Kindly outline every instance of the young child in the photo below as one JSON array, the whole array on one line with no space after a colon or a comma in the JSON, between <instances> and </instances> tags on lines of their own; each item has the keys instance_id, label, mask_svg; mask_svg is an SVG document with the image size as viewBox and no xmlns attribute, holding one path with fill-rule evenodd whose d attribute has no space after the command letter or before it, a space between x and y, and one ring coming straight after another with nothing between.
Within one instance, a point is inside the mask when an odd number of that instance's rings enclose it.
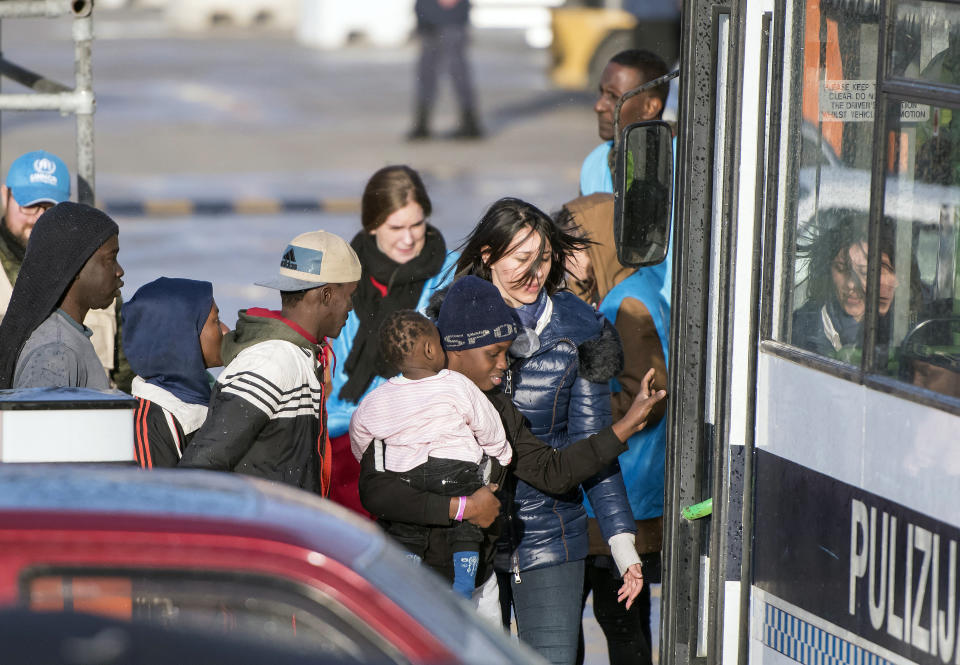
<instances>
[{"instance_id":1,"label":"young child","mask_svg":"<svg viewBox=\"0 0 960 665\"><path fill-rule=\"evenodd\" d=\"M479 467L484 455L495 458L505 467L511 462L512 453L498 412L474 383L459 373L445 369L445 356L437 329L428 318L412 310L400 310L390 315L381 328L380 345L383 358L402 374L388 380L362 400L352 417L349 431L352 451L358 460L373 440L383 442L383 465L386 470L402 473L403 480L416 489L461 498L456 525L448 528L447 540L453 559L455 591L469 599L473 593L480 546L483 536L480 528L462 520L466 497L483 485ZM430 528L402 522L392 522L385 525L386 530L421 560L426 550ZM511 325L512 330L501 330L503 342L514 338L517 330Z\"/></svg>"}]
</instances>

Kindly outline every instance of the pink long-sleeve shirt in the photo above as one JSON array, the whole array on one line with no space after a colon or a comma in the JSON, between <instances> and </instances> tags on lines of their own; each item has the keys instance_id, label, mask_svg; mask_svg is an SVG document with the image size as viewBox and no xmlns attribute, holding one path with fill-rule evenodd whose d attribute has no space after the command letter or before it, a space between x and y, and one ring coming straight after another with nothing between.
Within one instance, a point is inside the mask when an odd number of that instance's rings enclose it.
<instances>
[{"instance_id":1,"label":"pink long-sleeve shirt","mask_svg":"<svg viewBox=\"0 0 960 665\"><path fill-rule=\"evenodd\" d=\"M395 377L388 380L365 397L354 412L349 429L352 453L359 460L374 438L384 441L384 466L388 471L403 472L425 463L429 457L479 463L484 454L495 458L503 465L508 465L512 457L512 450L507 440L499 414L483 393L466 377L456 372L445 369L435 375L417 380Z\"/></svg>"}]
</instances>

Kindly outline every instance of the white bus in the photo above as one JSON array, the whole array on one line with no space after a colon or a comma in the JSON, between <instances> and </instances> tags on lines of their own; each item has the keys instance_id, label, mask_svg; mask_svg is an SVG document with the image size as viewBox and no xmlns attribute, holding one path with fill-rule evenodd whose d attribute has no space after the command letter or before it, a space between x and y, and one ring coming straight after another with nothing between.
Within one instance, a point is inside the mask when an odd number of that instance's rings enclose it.
<instances>
[{"instance_id":1,"label":"white bus","mask_svg":"<svg viewBox=\"0 0 960 665\"><path fill-rule=\"evenodd\" d=\"M688 0L684 1L673 227L673 296L660 663L779 663L880 665L887 663L960 664L960 552L960 4L918 0ZM654 217L647 213L639 229L623 171L635 181L651 177L640 136L658 130L633 127L623 142L633 155L619 160L618 191L622 229L632 238L653 238ZM693 522L680 518L682 507L713 499L713 515ZM660 159L669 160L669 135L658 138Z\"/></svg>"}]
</instances>

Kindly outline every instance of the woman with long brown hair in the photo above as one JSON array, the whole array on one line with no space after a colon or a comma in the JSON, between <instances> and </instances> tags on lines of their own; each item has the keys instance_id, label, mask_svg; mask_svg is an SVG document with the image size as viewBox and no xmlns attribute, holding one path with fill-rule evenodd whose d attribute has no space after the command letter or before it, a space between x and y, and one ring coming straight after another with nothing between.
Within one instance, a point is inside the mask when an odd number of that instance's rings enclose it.
<instances>
[{"instance_id":1,"label":"woman with long brown hair","mask_svg":"<svg viewBox=\"0 0 960 665\"><path fill-rule=\"evenodd\" d=\"M332 376L332 391L327 401L328 427L333 458L333 473L330 497L339 503L366 515L359 501L357 486L359 467L350 450L348 429L351 416L361 398L392 374L380 355L378 348L380 325L391 313L403 309L423 310L432 294L449 282L457 256L448 252L442 234L428 222L433 207L419 174L409 166L395 165L381 168L368 181L363 194L361 208L362 230L350 241L360 260L363 271L359 285L353 297L353 309L338 338L331 341L336 363Z\"/></svg>"}]
</instances>

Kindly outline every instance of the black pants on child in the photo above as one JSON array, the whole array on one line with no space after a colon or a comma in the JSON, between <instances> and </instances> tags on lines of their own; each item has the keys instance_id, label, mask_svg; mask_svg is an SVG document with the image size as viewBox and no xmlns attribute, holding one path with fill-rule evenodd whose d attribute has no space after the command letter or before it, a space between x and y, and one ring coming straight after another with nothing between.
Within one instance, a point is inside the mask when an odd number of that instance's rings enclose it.
<instances>
[{"instance_id":1,"label":"black pants on child","mask_svg":"<svg viewBox=\"0 0 960 665\"><path fill-rule=\"evenodd\" d=\"M391 522L384 525L386 531L412 553L423 559L432 529L439 528L445 532L449 556L453 557L454 577L454 589L464 596L469 597L473 590L473 584L479 559L479 550L484 537L481 528L463 520L449 527L431 527L399 522ZM478 465L467 462L430 457L427 462L399 475L401 479L413 488L446 496L469 496L483 485Z\"/></svg>"}]
</instances>

